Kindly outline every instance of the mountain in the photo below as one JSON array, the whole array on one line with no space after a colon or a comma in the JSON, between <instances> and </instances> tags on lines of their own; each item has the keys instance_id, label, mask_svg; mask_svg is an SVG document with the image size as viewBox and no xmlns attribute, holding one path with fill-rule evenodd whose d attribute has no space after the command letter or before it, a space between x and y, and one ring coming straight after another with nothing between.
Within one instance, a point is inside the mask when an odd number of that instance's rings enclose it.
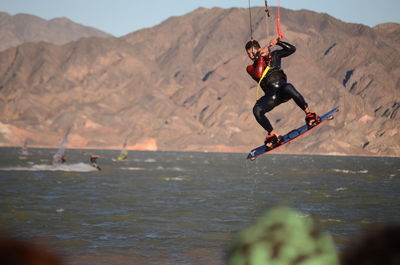
<instances>
[{"instance_id":1,"label":"mountain","mask_svg":"<svg viewBox=\"0 0 400 265\"><path fill-rule=\"evenodd\" d=\"M76 23L66 18L57 18L49 20L45 20L39 17L27 14L17 14L12 16L4 12L0 12L0 39L2 40L0 43L0 51L4 50L10 47L14 47L23 43L30 42L38 42L42 41L57 44L64 44L85 37L111 37L111 35L91 27L84 26Z\"/></svg>"},{"instance_id":2,"label":"mountain","mask_svg":"<svg viewBox=\"0 0 400 265\"><path fill-rule=\"evenodd\" d=\"M118 148L127 137L129 149L246 152L263 142L264 133L253 117L252 108L255 102L256 83L247 75L245 68L250 62L243 48L249 37L248 9L200 8L183 16L170 18L155 27L140 30L119 38L87 38L61 45L46 43L28 43L0 52L0 145L20 145L28 136L36 146L56 146L66 128L73 126L70 138L70 147ZM340 112L335 119L289 145L279 149L278 153L361 155L400 155L399 112L400 103L399 86L400 57L397 35L400 25L392 23L371 27L343 22L328 15L305 10L295 11L281 8L282 29L286 40L297 47L297 52L283 60L283 66L290 82L304 95L312 110L322 114L335 106L340 106ZM287 102L267 114L278 132L284 133L304 123L304 115L294 102ZM275 24L273 16L266 25L263 8L252 8L254 36L263 44L274 37ZM271 13L277 13L273 7Z\"/></svg>"}]
</instances>

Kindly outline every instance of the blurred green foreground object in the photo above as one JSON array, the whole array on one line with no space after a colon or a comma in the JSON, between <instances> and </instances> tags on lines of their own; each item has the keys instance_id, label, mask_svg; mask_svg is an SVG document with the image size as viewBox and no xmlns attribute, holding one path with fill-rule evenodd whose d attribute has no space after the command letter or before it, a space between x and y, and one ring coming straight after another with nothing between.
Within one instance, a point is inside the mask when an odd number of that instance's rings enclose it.
<instances>
[{"instance_id":1,"label":"blurred green foreground object","mask_svg":"<svg viewBox=\"0 0 400 265\"><path fill-rule=\"evenodd\" d=\"M254 224L240 232L234 242L228 254L228 265L235 265L323 265L339 265L339 260L333 240L329 234L321 234L316 223L312 218L294 210L286 207L278 207L269 211Z\"/></svg>"}]
</instances>

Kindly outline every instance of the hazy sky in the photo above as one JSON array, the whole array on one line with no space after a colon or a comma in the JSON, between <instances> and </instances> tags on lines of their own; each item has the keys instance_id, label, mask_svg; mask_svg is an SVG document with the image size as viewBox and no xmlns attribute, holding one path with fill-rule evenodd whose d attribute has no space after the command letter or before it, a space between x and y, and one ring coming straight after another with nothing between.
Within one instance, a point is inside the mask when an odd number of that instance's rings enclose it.
<instances>
[{"instance_id":1,"label":"hazy sky","mask_svg":"<svg viewBox=\"0 0 400 265\"><path fill-rule=\"evenodd\" d=\"M151 27L171 16L183 15L199 7L248 7L248 0L155 0L151 1L145 0L31 0L0 0L0 11L6 12L12 15L19 13L27 13L47 19L58 17L66 17L77 23L94 27L117 36L121 36L145 27ZM281 6L294 10L305 9L326 13L346 22L359 23L371 26L386 22L393 22L400 23L400 0L382 0L378 1L364 0L281 0ZM251 6L264 6L264 0L251 0ZM276 6L279 0L268 0L269 5Z\"/></svg>"}]
</instances>

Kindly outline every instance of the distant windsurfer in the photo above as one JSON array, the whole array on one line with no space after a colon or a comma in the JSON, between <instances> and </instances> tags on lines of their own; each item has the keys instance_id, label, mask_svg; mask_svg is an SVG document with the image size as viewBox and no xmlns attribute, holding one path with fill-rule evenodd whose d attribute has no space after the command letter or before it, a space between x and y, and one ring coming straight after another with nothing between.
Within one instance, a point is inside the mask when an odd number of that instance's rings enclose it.
<instances>
[{"instance_id":1,"label":"distant windsurfer","mask_svg":"<svg viewBox=\"0 0 400 265\"><path fill-rule=\"evenodd\" d=\"M248 65L246 70L251 77L257 82L264 92L266 94L258 99L253 108L253 113L258 123L268 132L263 144L269 147L274 147L280 144L281 136L279 136L273 128L265 113L270 111L277 106L292 99L305 112L306 116L305 120L308 127L316 125L320 120L319 116L310 111L307 103L301 94L295 88L292 84L288 83L286 75L281 68L281 59L294 53L296 49L294 45L281 41L278 37L270 41L268 48L261 48L259 42L253 39L247 42L245 47L248 57L253 61L253 65ZM282 48L272 51L270 49L277 45Z\"/></svg>"},{"instance_id":2,"label":"distant windsurfer","mask_svg":"<svg viewBox=\"0 0 400 265\"><path fill-rule=\"evenodd\" d=\"M28 148L28 139L26 139L23 146L20 151L20 153L21 157L19 158L29 155Z\"/></svg>"},{"instance_id":3,"label":"distant windsurfer","mask_svg":"<svg viewBox=\"0 0 400 265\"><path fill-rule=\"evenodd\" d=\"M68 128L58 149L56 153L53 157L52 164L55 165L62 163L65 163L67 159L66 160L65 154L66 146L68 142L68 137L71 130L71 128L72 127Z\"/></svg>"},{"instance_id":4,"label":"distant windsurfer","mask_svg":"<svg viewBox=\"0 0 400 265\"><path fill-rule=\"evenodd\" d=\"M128 157L127 144L128 138L126 138L122 146L122 148L118 157L117 158L113 158L112 161L119 161L124 160Z\"/></svg>"},{"instance_id":5,"label":"distant windsurfer","mask_svg":"<svg viewBox=\"0 0 400 265\"><path fill-rule=\"evenodd\" d=\"M65 163L67 160L65 155L61 155L60 157L55 157L53 160L52 164L55 165Z\"/></svg>"},{"instance_id":6,"label":"distant windsurfer","mask_svg":"<svg viewBox=\"0 0 400 265\"><path fill-rule=\"evenodd\" d=\"M128 157L128 153L126 150L120 154L115 160L117 161L124 160Z\"/></svg>"}]
</instances>

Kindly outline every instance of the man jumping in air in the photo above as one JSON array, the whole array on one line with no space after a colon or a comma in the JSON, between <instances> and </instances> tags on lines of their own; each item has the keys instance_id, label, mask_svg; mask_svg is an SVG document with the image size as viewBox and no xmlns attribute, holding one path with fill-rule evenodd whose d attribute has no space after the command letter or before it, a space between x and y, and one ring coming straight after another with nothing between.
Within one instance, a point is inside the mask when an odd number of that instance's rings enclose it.
<instances>
[{"instance_id":1,"label":"man jumping in air","mask_svg":"<svg viewBox=\"0 0 400 265\"><path fill-rule=\"evenodd\" d=\"M311 128L320 122L319 116L310 111L307 103L301 94L295 88L292 84L288 83L286 75L281 68L281 59L294 53L296 50L295 46L282 41L278 37L270 41L268 48L261 48L260 44L255 40L251 40L247 42L245 48L249 58L253 61L253 65L248 65L246 70L251 77L257 82L264 92L265 95L258 99L253 108L253 113L258 123L268 132L264 142L266 146L271 148L279 145L281 138L275 131L265 114L277 106L292 99L306 114L305 120L308 127ZM275 50L271 52L270 49L278 44L282 49Z\"/></svg>"}]
</instances>

